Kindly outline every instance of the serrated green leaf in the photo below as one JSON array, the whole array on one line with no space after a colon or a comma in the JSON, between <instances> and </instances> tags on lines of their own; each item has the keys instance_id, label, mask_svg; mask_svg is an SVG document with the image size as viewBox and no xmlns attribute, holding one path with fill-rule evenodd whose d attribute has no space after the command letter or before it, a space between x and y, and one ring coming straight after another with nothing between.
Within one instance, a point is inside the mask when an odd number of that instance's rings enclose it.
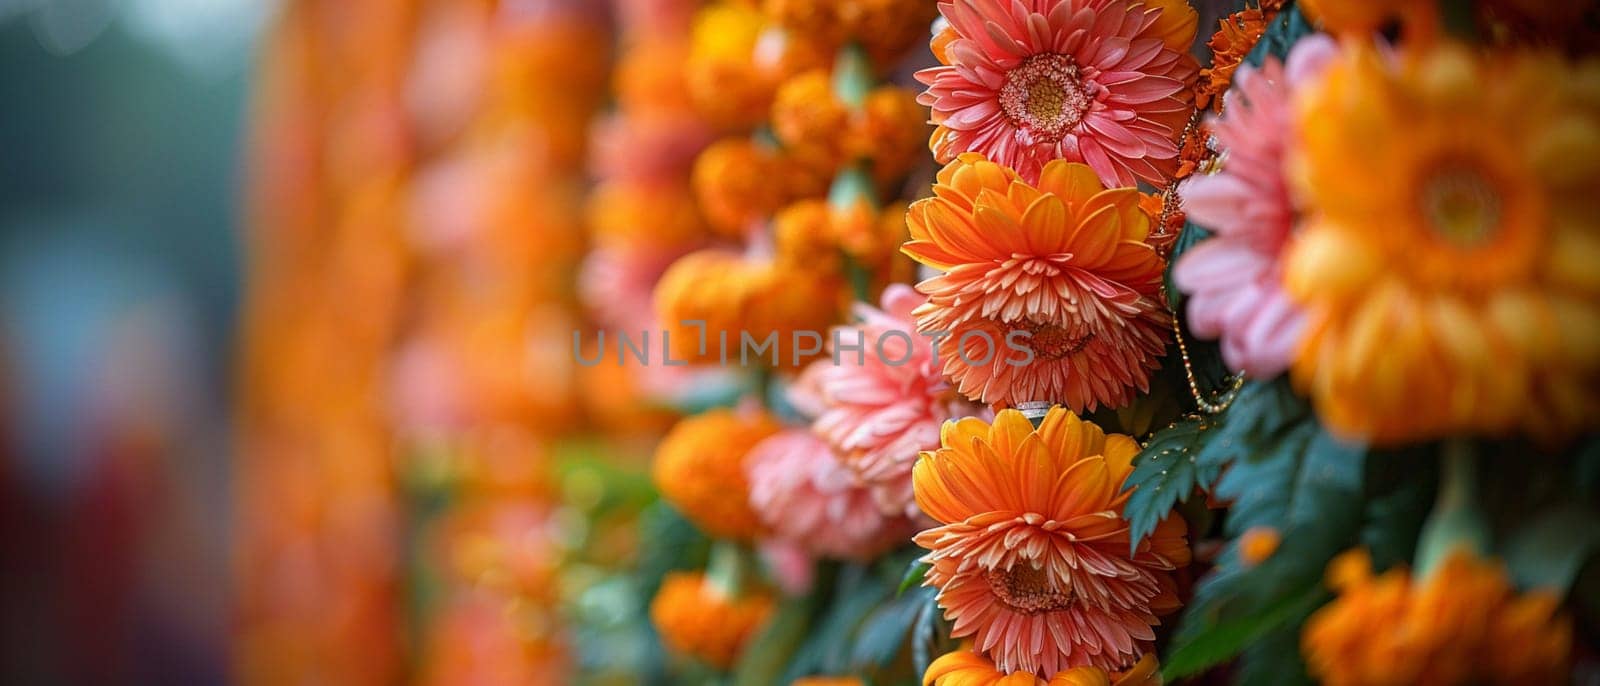
<instances>
[{"instance_id":1,"label":"serrated green leaf","mask_svg":"<svg viewBox=\"0 0 1600 686\"><path fill-rule=\"evenodd\" d=\"M1600 514L1590 507L1573 503L1546 510L1509 537L1503 553L1508 569L1520 588L1527 589L1542 588L1565 595L1570 589L1585 561L1600 550Z\"/></svg>"},{"instance_id":2,"label":"serrated green leaf","mask_svg":"<svg viewBox=\"0 0 1600 686\"><path fill-rule=\"evenodd\" d=\"M1124 490L1132 490L1124 510L1124 518L1129 522L1131 542L1135 550L1141 540L1156 528L1157 524L1170 514L1177 503L1187 500L1197 487L1206 488L1217 477L1215 468L1202 469L1197 465L1195 457L1215 422L1207 418L1182 422L1156 433L1134 459L1134 470L1125 481Z\"/></svg>"},{"instance_id":3,"label":"serrated green leaf","mask_svg":"<svg viewBox=\"0 0 1600 686\"><path fill-rule=\"evenodd\" d=\"M918 559L911 562L904 575L901 579L896 591L897 596L903 595L908 589L921 583L931 565Z\"/></svg>"},{"instance_id":4,"label":"serrated green leaf","mask_svg":"<svg viewBox=\"0 0 1600 686\"><path fill-rule=\"evenodd\" d=\"M1229 660L1270 632L1306 614L1322 602L1327 593L1318 585L1311 585L1294 594L1278 599L1261 612L1230 619L1213 625L1181 642L1174 644L1166 659L1162 661L1162 673L1165 682L1196 674Z\"/></svg>"}]
</instances>

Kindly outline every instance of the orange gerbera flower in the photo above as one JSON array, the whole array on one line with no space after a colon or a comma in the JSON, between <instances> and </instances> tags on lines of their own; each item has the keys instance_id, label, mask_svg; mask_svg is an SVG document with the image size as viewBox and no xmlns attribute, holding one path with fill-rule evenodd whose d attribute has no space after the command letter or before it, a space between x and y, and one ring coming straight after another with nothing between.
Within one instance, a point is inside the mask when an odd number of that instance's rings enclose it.
<instances>
[{"instance_id":1,"label":"orange gerbera flower","mask_svg":"<svg viewBox=\"0 0 1600 686\"><path fill-rule=\"evenodd\" d=\"M1162 681L1154 653L1148 653L1131 669L1120 674L1110 674L1098 667L1075 667L1056 673L1048 681L1028 672L1003 673L987 658L964 647L940 657L931 664L924 676L924 686L1161 686Z\"/></svg>"},{"instance_id":2,"label":"orange gerbera flower","mask_svg":"<svg viewBox=\"0 0 1600 686\"><path fill-rule=\"evenodd\" d=\"M677 652L691 656L719 669L727 669L737 661L746 644L765 623L772 612L773 600L770 595L760 593L731 597L698 572L676 572L667 575L651 603L650 616L664 644Z\"/></svg>"},{"instance_id":3,"label":"orange gerbera flower","mask_svg":"<svg viewBox=\"0 0 1600 686\"><path fill-rule=\"evenodd\" d=\"M773 418L764 413L743 414L729 409L715 409L680 421L658 445L652 471L654 482L664 498L707 534L720 538L751 539L763 530L760 520L749 506L745 458L751 447L782 428Z\"/></svg>"},{"instance_id":4,"label":"orange gerbera flower","mask_svg":"<svg viewBox=\"0 0 1600 686\"><path fill-rule=\"evenodd\" d=\"M1349 50L1297 101L1298 157L1289 159L1290 181L1309 202L1310 217L1288 248L1283 276L1289 293L1307 309L1306 332L1291 369L1294 381L1311 396L1324 423L1344 434L1390 444L1463 433L1500 434L1518 432L1553 438L1592 428L1600 421L1600 197L1600 102L1600 59L1573 65L1545 53L1479 53L1448 44L1388 60L1373 50Z\"/></svg>"},{"instance_id":5,"label":"orange gerbera flower","mask_svg":"<svg viewBox=\"0 0 1600 686\"><path fill-rule=\"evenodd\" d=\"M1572 639L1572 624L1556 614L1560 598L1546 591L1517 595L1501 565L1460 552L1452 554L1427 579L1413 580L1404 569L1395 569L1373 577L1370 558L1358 549L1337 557L1329 566L1328 581L1341 595L1310 618L1301 637L1309 671L1330 686L1385 686L1393 683L1426 686L1555 684L1563 681Z\"/></svg>"},{"instance_id":6,"label":"orange gerbera flower","mask_svg":"<svg viewBox=\"0 0 1600 686\"><path fill-rule=\"evenodd\" d=\"M1129 529L1121 514L1129 494L1120 492L1140 446L1127 436L1106 433L1059 406L1050 410L1036 429L1019 410L1002 410L991 425L973 417L944 424L940 450L924 453L912 472L916 501L924 513L942 525L916 535L915 542L930 551L923 559L932 565L923 583L939 588L938 602L953 622L953 637L972 636L976 646L1004 672L1029 672L1042 678L1080 665L1108 670L1126 669L1151 648L1158 617L1179 607L1172 571L1190 561L1183 518L1167 517L1130 557Z\"/></svg>"},{"instance_id":7,"label":"orange gerbera flower","mask_svg":"<svg viewBox=\"0 0 1600 686\"><path fill-rule=\"evenodd\" d=\"M907 217L912 238L902 250L918 262L946 272L917 285L931 301L916 311L918 330L930 335L948 331L950 344L940 353L944 370L967 397L991 403L1057 402L1077 411L1128 404L1135 390L1147 391L1150 371L1157 368L1167 340L1169 318L1159 296L1165 260L1146 242L1153 220L1140 206L1141 197L1135 188L1106 189L1089 166L1057 160L1044 166L1037 187L1022 181L1014 171L968 152L940 171L933 197L912 203ZM1023 345L1031 350L1032 361L1018 351Z\"/></svg>"}]
</instances>

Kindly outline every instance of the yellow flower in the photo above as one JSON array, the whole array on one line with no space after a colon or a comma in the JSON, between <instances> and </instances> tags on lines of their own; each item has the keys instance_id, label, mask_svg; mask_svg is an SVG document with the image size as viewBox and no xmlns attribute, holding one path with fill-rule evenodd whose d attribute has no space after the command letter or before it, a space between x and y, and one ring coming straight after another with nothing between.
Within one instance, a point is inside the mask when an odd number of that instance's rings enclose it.
<instances>
[{"instance_id":1,"label":"yellow flower","mask_svg":"<svg viewBox=\"0 0 1600 686\"><path fill-rule=\"evenodd\" d=\"M667 575L651 603L650 617L665 645L677 652L691 656L719 669L727 669L737 661L747 643L764 624L771 613L773 600L769 594L755 593L732 599L697 572L676 572Z\"/></svg>"},{"instance_id":2,"label":"yellow flower","mask_svg":"<svg viewBox=\"0 0 1600 686\"><path fill-rule=\"evenodd\" d=\"M745 472L745 457L752 446L780 430L780 425L766 413L740 413L726 409L716 409L681 420L662 440L657 448L652 469L653 480L662 497L703 531L714 537L750 540L762 531L760 520L750 508L748 501L748 483Z\"/></svg>"},{"instance_id":3,"label":"yellow flower","mask_svg":"<svg viewBox=\"0 0 1600 686\"><path fill-rule=\"evenodd\" d=\"M1400 684L1423 686L1556 684L1563 680L1573 632L1569 620L1555 616L1559 600L1547 591L1516 595L1501 565L1457 551L1428 578L1418 581L1399 568L1374 577L1365 551L1356 550L1343 554L1329 565L1328 581L1341 595L1310 617L1301 637L1309 671L1329 686L1386 686Z\"/></svg>"},{"instance_id":4,"label":"yellow flower","mask_svg":"<svg viewBox=\"0 0 1600 686\"><path fill-rule=\"evenodd\" d=\"M1311 395L1324 422L1340 433L1391 444L1464 432L1497 434L1518 430L1557 437L1600 421L1600 270L1600 115L1600 61L1570 66L1551 56L1515 52L1476 57L1462 47L1446 46L1389 63L1370 50L1350 50L1298 104L1300 148L1290 161L1292 182L1312 206L1304 230L1288 250L1285 284L1309 315L1305 337L1291 371L1297 385Z\"/></svg>"}]
</instances>

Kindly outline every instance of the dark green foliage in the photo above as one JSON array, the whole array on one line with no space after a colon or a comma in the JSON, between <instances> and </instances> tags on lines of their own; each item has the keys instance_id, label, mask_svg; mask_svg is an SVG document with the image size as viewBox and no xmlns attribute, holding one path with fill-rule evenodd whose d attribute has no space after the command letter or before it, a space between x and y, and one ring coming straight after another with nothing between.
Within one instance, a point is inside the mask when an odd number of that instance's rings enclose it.
<instances>
[{"instance_id":1,"label":"dark green foliage","mask_svg":"<svg viewBox=\"0 0 1600 686\"><path fill-rule=\"evenodd\" d=\"M1313 586L1297 594L1278 599L1260 613L1247 615L1220 622L1209 631L1173 650L1163 664L1163 672L1169 678L1196 673L1227 661L1274 632L1304 616L1321 603L1325 594L1320 588Z\"/></svg>"},{"instance_id":2,"label":"dark green foliage","mask_svg":"<svg viewBox=\"0 0 1600 686\"><path fill-rule=\"evenodd\" d=\"M1196 456L1214 425L1210 420L1196 419L1180 422L1155 434L1134 461L1134 470L1124 484L1124 490L1133 489L1125 508L1124 517L1129 522L1131 540L1134 548L1169 514L1177 503L1185 501L1199 488L1207 488L1217 475L1217 465L1199 466Z\"/></svg>"},{"instance_id":3,"label":"dark green foliage","mask_svg":"<svg viewBox=\"0 0 1600 686\"><path fill-rule=\"evenodd\" d=\"M1252 446L1245 457L1234 461L1216 485L1217 497L1234 499L1223 529L1234 539L1211 574L1196 587L1195 595L1183 612L1179 630L1164 664L1176 656L1189 655L1178 667L1202 668L1229 658L1224 649L1241 647L1252 640L1265 641L1276 632L1298 633L1299 626L1318 602L1302 599L1322 596L1321 577L1329 559L1360 541L1363 509L1363 471L1367 454L1364 448L1339 442L1308 417L1252 438L1266 439L1262 446ZM1255 526L1268 526L1280 531L1282 541L1276 553L1253 567L1239 557L1237 536ZM1277 651L1260 653L1278 664L1271 671L1294 675L1301 670L1297 649L1280 656ZM1173 677L1189 674L1169 665L1168 671ZM1240 669L1251 671L1248 655Z\"/></svg>"},{"instance_id":4,"label":"dark green foliage","mask_svg":"<svg viewBox=\"0 0 1600 686\"><path fill-rule=\"evenodd\" d=\"M920 585L927 572L931 566L917 558L909 564L897 588L896 595L902 595L910 588Z\"/></svg>"},{"instance_id":5,"label":"dark green foliage","mask_svg":"<svg viewBox=\"0 0 1600 686\"><path fill-rule=\"evenodd\" d=\"M1546 510L1525 524L1509 537L1503 551L1505 561L1518 586L1525 589L1546 588L1564 594L1572 587L1585 561L1600 551L1600 513L1591 505L1570 503L1557 505Z\"/></svg>"},{"instance_id":6,"label":"dark green foliage","mask_svg":"<svg viewBox=\"0 0 1600 686\"><path fill-rule=\"evenodd\" d=\"M1279 439L1294 426L1305 422L1310 410L1293 393L1285 381L1244 383L1227 412L1215 417L1186 420L1155 434L1135 460L1135 470L1125 484L1125 489L1137 488L1130 497L1124 516L1130 523L1132 541L1136 546L1178 503L1187 502L1194 489L1211 490L1226 465L1238 459L1257 459L1263 455L1295 446L1282 444ZM1242 492L1245 499L1272 496L1248 491L1247 484L1237 484L1234 490Z\"/></svg>"},{"instance_id":7,"label":"dark green foliage","mask_svg":"<svg viewBox=\"0 0 1600 686\"><path fill-rule=\"evenodd\" d=\"M1246 55L1244 62L1258 68L1270 54L1281 62L1285 60L1293 44L1315 31L1295 3L1291 2L1270 21L1265 32L1252 51Z\"/></svg>"}]
</instances>

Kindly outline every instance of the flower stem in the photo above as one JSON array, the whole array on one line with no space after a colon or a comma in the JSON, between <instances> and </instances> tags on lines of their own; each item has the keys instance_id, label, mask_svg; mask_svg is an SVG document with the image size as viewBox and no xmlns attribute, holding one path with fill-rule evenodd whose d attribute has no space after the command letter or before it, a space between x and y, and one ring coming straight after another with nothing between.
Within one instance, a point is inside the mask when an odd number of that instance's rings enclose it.
<instances>
[{"instance_id":1,"label":"flower stem","mask_svg":"<svg viewBox=\"0 0 1600 686\"><path fill-rule=\"evenodd\" d=\"M748 557L739 544L726 540L716 540L710 548L706 571L707 583L728 598L736 598L740 596L745 587L749 564Z\"/></svg>"},{"instance_id":2,"label":"flower stem","mask_svg":"<svg viewBox=\"0 0 1600 686\"><path fill-rule=\"evenodd\" d=\"M1455 437L1442 444L1440 486L1435 505L1421 533L1415 560L1418 578L1425 578L1453 552L1460 550L1481 555L1488 550L1488 528L1483 516L1476 506L1477 486L1475 447L1469 439Z\"/></svg>"},{"instance_id":3,"label":"flower stem","mask_svg":"<svg viewBox=\"0 0 1600 686\"><path fill-rule=\"evenodd\" d=\"M870 61L864 49L857 43L852 42L842 47L836 57L833 74L833 87L836 97L852 110L859 110L863 105L874 83L874 79Z\"/></svg>"}]
</instances>

